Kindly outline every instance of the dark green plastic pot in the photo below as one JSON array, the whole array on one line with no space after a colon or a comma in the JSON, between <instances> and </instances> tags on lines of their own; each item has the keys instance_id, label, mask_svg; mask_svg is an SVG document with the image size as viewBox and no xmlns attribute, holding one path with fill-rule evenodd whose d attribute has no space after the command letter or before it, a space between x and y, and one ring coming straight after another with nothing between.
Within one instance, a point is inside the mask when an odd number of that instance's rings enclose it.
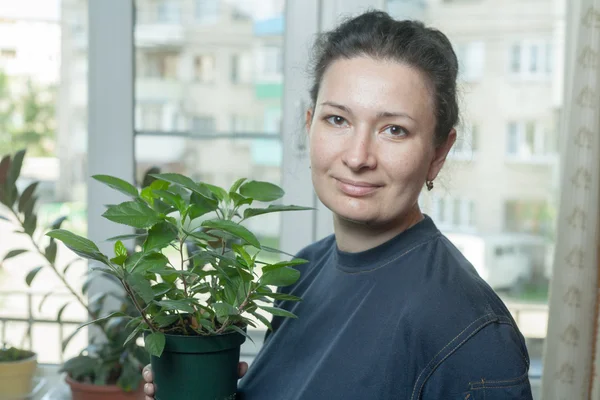
<instances>
[{"instance_id":1,"label":"dark green plastic pot","mask_svg":"<svg viewBox=\"0 0 600 400\"><path fill-rule=\"evenodd\" d=\"M244 335L235 332L216 336L192 336L166 335L166 344L161 357L151 356L151 363L154 377L155 393L155 400L232 400L236 398L238 375L238 365L240 357L240 347L246 339Z\"/></svg>"}]
</instances>

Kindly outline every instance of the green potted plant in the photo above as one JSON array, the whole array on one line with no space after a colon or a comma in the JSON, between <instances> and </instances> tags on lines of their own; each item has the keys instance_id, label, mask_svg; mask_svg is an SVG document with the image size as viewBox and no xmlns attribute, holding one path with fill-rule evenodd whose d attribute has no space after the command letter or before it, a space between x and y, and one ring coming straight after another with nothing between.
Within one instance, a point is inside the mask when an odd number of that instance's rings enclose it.
<instances>
[{"instance_id":1,"label":"green potted plant","mask_svg":"<svg viewBox=\"0 0 600 400\"><path fill-rule=\"evenodd\" d=\"M0 399L26 399L33 390L33 380L37 366L37 356L34 352L13 347L7 347L5 343L0 350Z\"/></svg>"},{"instance_id":2,"label":"green potted plant","mask_svg":"<svg viewBox=\"0 0 600 400\"><path fill-rule=\"evenodd\" d=\"M259 258L262 252L279 252L263 245L243 223L247 220L266 213L309 209L305 207L270 204L265 207L251 207L255 202L272 203L285 195L281 188L271 183L239 179L228 190L175 173L152 174L155 180L140 191L129 183L113 176L98 175L93 178L128 196L129 200L116 205L109 205L103 215L108 220L138 229L136 233L115 238L114 254L106 255L91 241L66 230L56 229L47 234L52 238L61 241L78 254L96 262L96 269L118 280L137 308L139 315L128 322L134 333L144 332L146 350L150 353L155 379L156 397L162 400L210 399L219 400L235 398L240 347L248 336L246 329L259 321L271 329L265 313L285 317L295 317L291 312L272 306L273 300L300 301L298 297L277 292L274 288L294 284L301 274L295 267L307 261L299 259L277 262L264 262ZM141 237L144 243L134 253L128 254L122 241ZM119 312L115 312L92 323L117 316L128 318Z\"/></svg>"},{"instance_id":3,"label":"green potted plant","mask_svg":"<svg viewBox=\"0 0 600 400\"><path fill-rule=\"evenodd\" d=\"M104 292L87 298L89 285L102 273L91 272L79 289L69 281L68 273L81 257L61 266L57 265L57 242L43 234L47 231L38 226L36 189L39 182L33 182L19 194L17 184L26 151L20 151L12 155L4 156L0 162L0 207L9 212L0 217L5 222L13 223L17 228L15 232L27 236L31 244L28 248L11 250L4 256L4 260L19 256L24 253L30 252L37 253L42 261L29 271L26 277L26 285L31 285L39 272L45 269L50 270L58 279L63 287L68 290L74 300L64 304L58 311L57 320L60 321L65 310L72 302L78 303L86 312L90 319L95 320L105 311L107 299L112 303L112 310L117 310L126 315L133 315L137 312L130 298L115 291ZM144 399L140 371L149 361L148 353L134 341L140 335L136 334L126 341L133 331L127 318L116 317L112 319L101 320L94 324L98 335L78 355L66 361L61 368L61 372L66 372L66 380L71 389L73 400L134 399ZM50 229L59 229L65 220L63 216L51 224ZM63 341L62 346L63 353L78 329ZM45 301L53 292L49 290L40 303L40 310Z\"/></svg>"}]
</instances>

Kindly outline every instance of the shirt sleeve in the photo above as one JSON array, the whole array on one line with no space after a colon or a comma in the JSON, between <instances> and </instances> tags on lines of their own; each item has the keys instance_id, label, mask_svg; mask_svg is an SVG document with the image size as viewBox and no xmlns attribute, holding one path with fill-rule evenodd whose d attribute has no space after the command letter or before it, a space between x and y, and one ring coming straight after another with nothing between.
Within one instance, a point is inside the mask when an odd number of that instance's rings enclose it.
<instances>
[{"instance_id":1,"label":"shirt sleeve","mask_svg":"<svg viewBox=\"0 0 600 400\"><path fill-rule=\"evenodd\" d=\"M509 323L494 322L484 327L467 340L443 361L433 372L423 387L422 400L448 399L453 400L532 400L531 388L528 375L529 365L529 359L522 335Z\"/></svg>"}]
</instances>

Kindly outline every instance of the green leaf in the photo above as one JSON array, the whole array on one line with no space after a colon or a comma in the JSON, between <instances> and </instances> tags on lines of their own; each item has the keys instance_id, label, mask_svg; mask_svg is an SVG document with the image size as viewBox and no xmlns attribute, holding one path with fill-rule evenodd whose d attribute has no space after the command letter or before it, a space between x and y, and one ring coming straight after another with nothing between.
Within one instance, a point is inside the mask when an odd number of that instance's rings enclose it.
<instances>
[{"instance_id":1,"label":"green leaf","mask_svg":"<svg viewBox=\"0 0 600 400\"><path fill-rule=\"evenodd\" d=\"M217 303L212 304L212 306L218 318L223 318L223 317L239 315L239 310L231 305L227 303L219 302L215 302Z\"/></svg>"},{"instance_id":2,"label":"green leaf","mask_svg":"<svg viewBox=\"0 0 600 400\"><path fill-rule=\"evenodd\" d=\"M131 184L119 178L113 176L105 175L95 175L91 177L100 182L105 184L110 187L126 195L134 198L138 198L138 190Z\"/></svg>"},{"instance_id":3,"label":"green leaf","mask_svg":"<svg viewBox=\"0 0 600 400\"><path fill-rule=\"evenodd\" d=\"M164 282L162 282L152 286L153 293L154 291L154 296L155 298L159 296L161 296L169 292L172 288L172 286Z\"/></svg>"},{"instance_id":4,"label":"green leaf","mask_svg":"<svg viewBox=\"0 0 600 400\"><path fill-rule=\"evenodd\" d=\"M295 296L283 293L261 293L261 296L269 297L279 301L292 301L297 302L302 301L302 298Z\"/></svg>"},{"instance_id":5,"label":"green leaf","mask_svg":"<svg viewBox=\"0 0 600 400\"><path fill-rule=\"evenodd\" d=\"M127 249L122 242L123 241L117 240L114 246L114 251L116 256L128 256L128 252Z\"/></svg>"},{"instance_id":6,"label":"green leaf","mask_svg":"<svg viewBox=\"0 0 600 400\"><path fill-rule=\"evenodd\" d=\"M195 308L191 304L191 299L182 299L178 300L165 300L155 302L166 310L175 311L183 311L192 314L196 312Z\"/></svg>"},{"instance_id":7,"label":"green leaf","mask_svg":"<svg viewBox=\"0 0 600 400\"><path fill-rule=\"evenodd\" d=\"M62 216L58 218L51 223L50 228L52 230L59 229L64 221L69 217L66 216Z\"/></svg>"},{"instance_id":8,"label":"green leaf","mask_svg":"<svg viewBox=\"0 0 600 400\"><path fill-rule=\"evenodd\" d=\"M56 319L58 322L59 324L62 320L62 315L64 311L66 308L70 303L65 303L59 310L57 314L57 318Z\"/></svg>"},{"instance_id":9,"label":"green leaf","mask_svg":"<svg viewBox=\"0 0 600 400\"><path fill-rule=\"evenodd\" d=\"M90 356L81 355L67 360L61 367L59 372L66 372L73 377L89 375L95 370L96 365L98 361Z\"/></svg>"},{"instance_id":10,"label":"green leaf","mask_svg":"<svg viewBox=\"0 0 600 400\"><path fill-rule=\"evenodd\" d=\"M145 187L147 188L142 189L140 195L140 197L144 200L151 206L155 205L154 204L154 195L152 189L149 187Z\"/></svg>"},{"instance_id":11,"label":"green leaf","mask_svg":"<svg viewBox=\"0 0 600 400\"><path fill-rule=\"evenodd\" d=\"M123 346L126 346L130 341L139 336L140 332L146 327L146 323L143 321L139 323L139 324L130 334L123 343Z\"/></svg>"},{"instance_id":12,"label":"green leaf","mask_svg":"<svg viewBox=\"0 0 600 400\"><path fill-rule=\"evenodd\" d=\"M162 269L166 266L169 261L167 257L160 253L156 253L146 254L142 252L138 252L133 254L127 259L125 263L125 267L128 272L142 275L148 272L153 272Z\"/></svg>"},{"instance_id":13,"label":"green leaf","mask_svg":"<svg viewBox=\"0 0 600 400\"><path fill-rule=\"evenodd\" d=\"M233 193L237 192L240 187L247 179L248 178L240 178L232 185L229 191L230 195Z\"/></svg>"},{"instance_id":14,"label":"green leaf","mask_svg":"<svg viewBox=\"0 0 600 400\"><path fill-rule=\"evenodd\" d=\"M168 327L180 319L179 315L175 314L160 314L155 317L154 316L153 320L158 326L160 328Z\"/></svg>"},{"instance_id":15,"label":"green leaf","mask_svg":"<svg viewBox=\"0 0 600 400\"><path fill-rule=\"evenodd\" d=\"M260 281L261 285L288 286L294 283L298 280L300 276L300 272L298 270L288 267L284 267L269 271L262 274Z\"/></svg>"},{"instance_id":16,"label":"green leaf","mask_svg":"<svg viewBox=\"0 0 600 400\"><path fill-rule=\"evenodd\" d=\"M55 292L51 291L46 293L45 293L40 302L38 308L38 312L40 312L41 314L42 307L45 302L46 301L48 297L54 293Z\"/></svg>"},{"instance_id":17,"label":"green leaf","mask_svg":"<svg viewBox=\"0 0 600 400\"><path fill-rule=\"evenodd\" d=\"M108 209L102 216L109 220L117 223L139 228L148 228L161 221L160 214L145 204L131 201L132 202L125 202L115 206L109 206Z\"/></svg>"},{"instance_id":18,"label":"green leaf","mask_svg":"<svg viewBox=\"0 0 600 400\"><path fill-rule=\"evenodd\" d=\"M154 293L151 286L150 282L147 281L144 276L137 274L132 274L127 276L126 281L132 288L142 299L146 303L148 303L154 299Z\"/></svg>"},{"instance_id":19,"label":"green leaf","mask_svg":"<svg viewBox=\"0 0 600 400\"><path fill-rule=\"evenodd\" d=\"M157 196L163 201L167 204L172 206L181 212L185 206L184 200L179 194L173 193L167 190L154 190L153 193ZM154 182L160 182L159 180ZM162 182L165 183L167 182Z\"/></svg>"},{"instance_id":20,"label":"green leaf","mask_svg":"<svg viewBox=\"0 0 600 400\"><path fill-rule=\"evenodd\" d=\"M63 271L63 275L66 275L67 271L69 270L71 266L80 261L82 261L82 259L75 259L71 261L64 267Z\"/></svg>"},{"instance_id":21,"label":"green leaf","mask_svg":"<svg viewBox=\"0 0 600 400\"><path fill-rule=\"evenodd\" d=\"M233 201L236 208L241 206L244 205L248 205L252 204L254 200L252 198L248 198L241 195L237 193L230 193L230 197Z\"/></svg>"},{"instance_id":22,"label":"green leaf","mask_svg":"<svg viewBox=\"0 0 600 400\"><path fill-rule=\"evenodd\" d=\"M153 251L160 250L166 247L172 242L176 240L178 236L178 232L176 227L167 222L162 222L155 225L149 230L147 238L143 245L144 252L148 253Z\"/></svg>"},{"instance_id":23,"label":"green leaf","mask_svg":"<svg viewBox=\"0 0 600 400\"><path fill-rule=\"evenodd\" d=\"M298 317L294 314L286 310L280 309L282 308L263 306L257 306L260 308L276 316L288 317L292 318L296 318Z\"/></svg>"},{"instance_id":24,"label":"green leaf","mask_svg":"<svg viewBox=\"0 0 600 400\"><path fill-rule=\"evenodd\" d=\"M284 196L285 193L283 189L278 186L268 182L254 181L248 181L242 185L239 189L239 193L245 197L249 197L256 200L264 202L268 202L273 201L279 199Z\"/></svg>"},{"instance_id":25,"label":"green leaf","mask_svg":"<svg viewBox=\"0 0 600 400\"><path fill-rule=\"evenodd\" d=\"M38 181L32 183L25 189L21 195L19 200L18 207L19 212L23 212L26 205L30 199L31 199L34 192L39 183Z\"/></svg>"},{"instance_id":26,"label":"green leaf","mask_svg":"<svg viewBox=\"0 0 600 400\"><path fill-rule=\"evenodd\" d=\"M180 174L174 173L164 173L160 174L152 174L151 176L164 181L175 184L182 187L206 197L211 198L212 196L210 191L206 188L199 185L190 178L186 176Z\"/></svg>"},{"instance_id":27,"label":"green leaf","mask_svg":"<svg viewBox=\"0 0 600 400\"><path fill-rule=\"evenodd\" d=\"M99 261L107 264L107 258L101 253L96 245L90 240L63 229L49 231L46 235L62 242L75 253L82 257Z\"/></svg>"},{"instance_id":28,"label":"green leaf","mask_svg":"<svg viewBox=\"0 0 600 400\"><path fill-rule=\"evenodd\" d=\"M9 259L17 256L24 253L28 252L28 250L22 249L15 249L17 250L12 250L10 251L4 256L3 261L5 261Z\"/></svg>"},{"instance_id":29,"label":"green leaf","mask_svg":"<svg viewBox=\"0 0 600 400\"><path fill-rule=\"evenodd\" d=\"M26 234L32 236L35 231L37 227L37 216L36 216L32 214L27 214L26 212L25 217L25 219L23 225L24 230Z\"/></svg>"},{"instance_id":30,"label":"green leaf","mask_svg":"<svg viewBox=\"0 0 600 400\"><path fill-rule=\"evenodd\" d=\"M306 207L291 205L270 205L265 208L248 208L244 210L244 214L243 218L246 219L259 215L276 212L291 211L297 211L312 210L315 208Z\"/></svg>"},{"instance_id":31,"label":"green leaf","mask_svg":"<svg viewBox=\"0 0 600 400\"><path fill-rule=\"evenodd\" d=\"M200 183L199 185L208 189L218 200L223 201L227 200L228 198L228 192L224 189L220 187L211 184L205 183Z\"/></svg>"},{"instance_id":32,"label":"green leaf","mask_svg":"<svg viewBox=\"0 0 600 400\"><path fill-rule=\"evenodd\" d=\"M137 233L135 234L128 234L116 236L109 238L105 240L107 242L121 240L125 240L134 239L147 236L147 233Z\"/></svg>"},{"instance_id":33,"label":"green leaf","mask_svg":"<svg viewBox=\"0 0 600 400\"><path fill-rule=\"evenodd\" d=\"M250 314L254 316L260 321L270 330L272 330L272 326L269 320L262 315L256 312L250 312Z\"/></svg>"},{"instance_id":34,"label":"green leaf","mask_svg":"<svg viewBox=\"0 0 600 400\"><path fill-rule=\"evenodd\" d=\"M190 199L191 204L189 214L190 219L193 220L197 218L210 212L215 211L218 207L218 201L214 199L203 196L196 193L192 193Z\"/></svg>"},{"instance_id":35,"label":"green leaf","mask_svg":"<svg viewBox=\"0 0 600 400\"><path fill-rule=\"evenodd\" d=\"M226 329L228 330L232 330L244 336L248 339L254 344L256 344L255 343L253 339L247 332L235 325L231 325ZM247 320L248 322L250 321L248 320Z\"/></svg>"},{"instance_id":36,"label":"green leaf","mask_svg":"<svg viewBox=\"0 0 600 400\"><path fill-rule=\"evenodd\" d=\"M21 170L26 150L19 150L13 157L8 169L8 177L7 182L9 186L15 185L17 180L20 175Z\"/></svg>"},{"instance_id":37,"label":"green leaf","mask_svg":"<svg viewBox=\"0 0 600 400\"><path fill-rule=\"evenodd\" d=\"M166 339L164 334L159 332L153 332L145 337L145 347L149 354L156 357L160 357L164 349L165 345Z\"/></svg>"},{"instance_id":38,"label":"green leaf","mask_svg":"<svg viewBox=\"0 0 600 400\"><path fill-rule=\"evenodd\" d=\"M57 245L55 240L51 239L49 244L48 245L45 249L45 255L50 264L54 264L54 263L56 259L57 249Z\"/></svg>"},{"instance_id":39,"label":"green leaf","mask_svg":"<svg viewBox=\"0 0 600 400\"><path fill-rule=\"evenodd\" d=\"M7 182L8 178L8 173L11 161L11 155L6 154L0 161L0 186L5 184Z\"/></svg>"},{"instance_id":40,"label":"green leaf","mask_svg":"<svg viewBox=\"0 0 600 400\"><path fill-rule=\"evenodd\" d=\"M260 249L260 244L258 240L253 233L243 226L232 221L224 220L207 220L202 222L202 226L211 229L216 229L224 231L242 239L253 246Z\"/></svg>"},{"instance_id":41,"label":"green leaf","mask_svg":"<svg viewBox=\"0 0 600 400\"><path fill-rule=\"evenodd\" d=\"M64 352L66 348L75 335L79 332L80 332L80 328L77 328L66 337L62 342L61 346L62 352Z\"/></svg>"},{"instance_id":42,"label":"green leaf","mask_svg":"<svg viewBox=\"0 0 600 400\"><path fill-rule=\"evenodd\" d=\"M35 277L43 267L44 266L38 266L29 271L29 272L26 277L26 284L29 286L31 286L32 282Z\"/></svg>"},{"instance_id":43,"label":"green leaf","mask_svg":"<svg viewBox=\"0 0 600 400\"><path fill-rule=\"evenodd\" d=\"M308 263L308 260L301 259L297 258L288 261L284 261L273 264L266 265L262 267L262 271L263 273L285 267L290 266L295 266L304 264Z\"/></svg>"}]
</instances>

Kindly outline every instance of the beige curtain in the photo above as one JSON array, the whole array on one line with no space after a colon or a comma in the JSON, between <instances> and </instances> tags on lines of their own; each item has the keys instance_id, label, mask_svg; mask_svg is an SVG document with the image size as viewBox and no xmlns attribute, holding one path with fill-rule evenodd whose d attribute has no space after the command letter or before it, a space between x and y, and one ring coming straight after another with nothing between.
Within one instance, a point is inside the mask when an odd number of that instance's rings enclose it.
<instances>
[{"instance_id":1,"label":"beige curtain","mask_svg":"<svg viewBox=\"0 0 600 400\"><path fill-rule=\"evenodd\" d=\"M580 400L589 399L600 400L600 342L598 310L598 296L600 292L598 256L600 171L600 117L598 108L600 103L600 0L567 0L565 64L565 90L562 125L560 206L558 217L558 229L549 304L549 323L545 347L542 392L542 400Z\"/></svg>"}]
</instances>

